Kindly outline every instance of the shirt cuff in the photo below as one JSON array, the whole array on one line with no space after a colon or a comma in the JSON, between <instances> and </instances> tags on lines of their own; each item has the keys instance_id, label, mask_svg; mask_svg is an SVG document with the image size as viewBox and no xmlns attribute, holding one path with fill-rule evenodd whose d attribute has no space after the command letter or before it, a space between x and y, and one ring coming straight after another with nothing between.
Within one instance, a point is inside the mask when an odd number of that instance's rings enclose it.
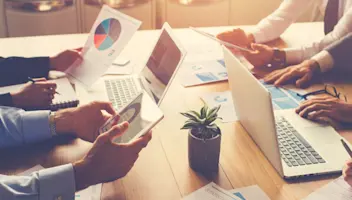
<instances>
[{"instance_id":1,"label":"shirt cuff","mask_svg":"<svg viewBox=\"0 0 352 200\"><path fill-rule=\"evenodd\" d=\"M57 200L55 199L66 200L70 200L75 199L75 189L76 191L75 185L74 170L72 164L68 164L66 165L60 166L52 168L45 169L38 172L39 179L39 183L40 199L50 199Z\"/></svg>"},{"instance_id":2,"label":"shirt cuff","mask_svg":"<svg viewBox=\"0 0 352 200\"><path fill-rule=\"evenodd\" d=\"M13 107L13 101L12 97L10 93L6 93L4 94L0 94L0 105L5 106Z\"/></svg>"},{"instance_id":3,"label":"shirt cuff","mask_svg":"<svg viewBox=\"0 0 352 200\"><path fill-rule=\"evenodd\" d=\"M23 134L24 134L24 141L27 143L31 143L47 139L52 137L51 131L50 130L50 126L49 119L50 111L28 111L30 112L25 112L21 113Z\"/></svg>"},{"instance_id":4,"label":"shirt cuff","mask_svg":"<svg viewBox=\"0 0 352 200\"><path fill-rule=\"evenodd\" d=\"M322 72L326 72L332 69L334 64L334 62L333 58L328 51L324 50L323 50L311 58L313 60L314 60L319 63L320 68Z\"/></svg>"},{"instance_id":5,"label":"shirt cuff","mask_svg":"<svg viewBox=\"0 0 352 200\"><path fill-rule=\"evenodd\" d=\"M286 60L287 64L297 64L303 61L304 59L303 52L302 54L302 49L300 48L285 48L284 50L286 54Z\"/></svg>"}]
</instances>

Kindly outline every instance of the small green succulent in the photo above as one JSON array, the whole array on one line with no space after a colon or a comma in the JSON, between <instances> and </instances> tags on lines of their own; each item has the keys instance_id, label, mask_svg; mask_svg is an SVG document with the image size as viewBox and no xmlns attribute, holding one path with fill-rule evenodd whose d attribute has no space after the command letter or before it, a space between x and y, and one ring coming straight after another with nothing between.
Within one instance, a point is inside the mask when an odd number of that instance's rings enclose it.
<instances>
[{"instance_id":1,"label":"small green succulent","mask_svg":"<svg viewBox=\"0 0 352 200\"><path fill-rule=\"evenodd\" d=\"M196 137L204 140L213 138L221 134L221 130L220 129L215 122L217 119L221 119L222 118L218 117L218 112L221 106L220 105L211 109L210 110L206 104L201 108L200 113L199 113L195 111L190 111L180 114L188 118L184 125L181 129L191 129L193 135Z\"/></svg>"}]
</instances>

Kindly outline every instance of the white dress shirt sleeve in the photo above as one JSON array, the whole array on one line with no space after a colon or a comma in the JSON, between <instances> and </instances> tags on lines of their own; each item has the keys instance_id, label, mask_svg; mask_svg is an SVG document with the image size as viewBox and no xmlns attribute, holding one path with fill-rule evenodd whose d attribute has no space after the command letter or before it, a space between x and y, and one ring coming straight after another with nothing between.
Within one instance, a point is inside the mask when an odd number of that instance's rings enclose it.
<instances>
[{"instance_id":1,"label":"white dress shirt sleeve","mask_svg":"<svg viewBox=\"0 0 352 200\"><path fill-rule=\"evenodd\" d=\"M46 169L33 173L29 176L4 176L0 175L0 199L13 200L73 200L75 197L75 183L73 166L70 164L65 165Z\"/></svg>"},{"instance_id":2,"label":"white dress shirt sleeve","mask_svg":"<svg viewBox=\"0 0 352 200\"><path fill-rule=\"evenodd\" d=\"M252 33L255 39L255 43L264 43L270 41L279 37L291 24L297 20L304 11L306 11L315 0L284 0L281 4L278 9L277 9L271 14L259 22L256 26Z\"/></svg>"},{"instance_id":3,"label":"white dress shirt sleeve","mask_svg":"<svg viewBox=\"0 0 352 200\"><path fill-rule=\"evenodd\" d=\"M349 33L352 32L352 7L350 7L344 14L335 27L333 31L323 37L323 38L304 46L296 48L289 48L285 49L286 53L286 59L288 64L294 64L302 62L304 60L309 59L313 56L318 53L331 44L336 41L337 41Z\"/></svg>"},{"instance_id":4,"label":"white dress shirt sleeve","mask_svg":"<svg viewBox=\"0 0 352 200\"><path fill-rule=\"evenodd\" d=\"M334 60L333 58L328 51L324 50L320 52L312 57L311 59L316 61L319 65L322 72L326 72L332 69L334 65Z\"/></svg>"}]
</instances>

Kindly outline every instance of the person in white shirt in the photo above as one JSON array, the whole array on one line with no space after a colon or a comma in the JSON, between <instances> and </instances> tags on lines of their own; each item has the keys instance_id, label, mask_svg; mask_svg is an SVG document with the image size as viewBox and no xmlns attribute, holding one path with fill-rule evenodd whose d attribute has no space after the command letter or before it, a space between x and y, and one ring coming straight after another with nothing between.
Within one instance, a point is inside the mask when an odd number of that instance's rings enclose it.
<instances>
[{"instance_id":1,"label":"person in white shirt","mask_svg":"<svg viewBox=\"0 0 352 200\"><path fill-rule=\"evenodd\" d=\"M340 39L352 31L352 0L284 0L278 9L257 24L255 28L252 32L246 33L240 29L236 29L222 33L217 36L220 39L237 45L250 47L254 50L248 53L242 52L246 59L256 67L261 67L269 65L280 68L291 65L299 69L307 68L307 66L318 66L322 72L328 72L333 66L332 60L328 54L324 49L334 42ZM278 38L291 24L295 22L302 13L309 8L312 3L319 3L321 11L325 12L324 17L324 30L326 35L322 38L307 45L295 48L276 49L260 43L264 43ZM309 85L306 80L304 85L299 79L308 77L301 75L290 78L297 80L295 84L299 87L304 87ZM276 86L284 83L277 80L281 77L277 77L273 82ZM286 76L291 74L292 70L284 70L286 72L279 75Z\"/></svg>"}]
</instances>

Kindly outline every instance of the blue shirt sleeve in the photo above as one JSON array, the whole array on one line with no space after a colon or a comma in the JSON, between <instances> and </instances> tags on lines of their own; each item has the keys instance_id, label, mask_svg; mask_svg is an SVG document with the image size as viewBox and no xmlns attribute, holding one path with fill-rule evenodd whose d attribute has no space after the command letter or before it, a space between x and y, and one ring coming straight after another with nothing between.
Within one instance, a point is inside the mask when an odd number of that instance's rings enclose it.
<instances>
[{"instance_id":1,"label":"blue shirt sleeve","mask_svg":"<svg viewBox=\"0 0 352 200\"><path fill-rule=\"evenodd\" d=\"M36 142L47 139L52 137L50 129L49 119L50 111L25 111L20 109L8 107L4 107L0 106L0 148L15 146Z\"/></svg>"},{"instance_id":2,"label":"blue shirt sleeve","mask_svg":"<svg viewBox=\"0 0 352 200\"><path fill-rule=\"evenodd\" d=\"M29 176L0 176L0 199L13 200L73 200L75 197L75 183L73 166L70 164L59 166L58 167L50 168L38 171Z\"/></svg>"}]
</instances>

